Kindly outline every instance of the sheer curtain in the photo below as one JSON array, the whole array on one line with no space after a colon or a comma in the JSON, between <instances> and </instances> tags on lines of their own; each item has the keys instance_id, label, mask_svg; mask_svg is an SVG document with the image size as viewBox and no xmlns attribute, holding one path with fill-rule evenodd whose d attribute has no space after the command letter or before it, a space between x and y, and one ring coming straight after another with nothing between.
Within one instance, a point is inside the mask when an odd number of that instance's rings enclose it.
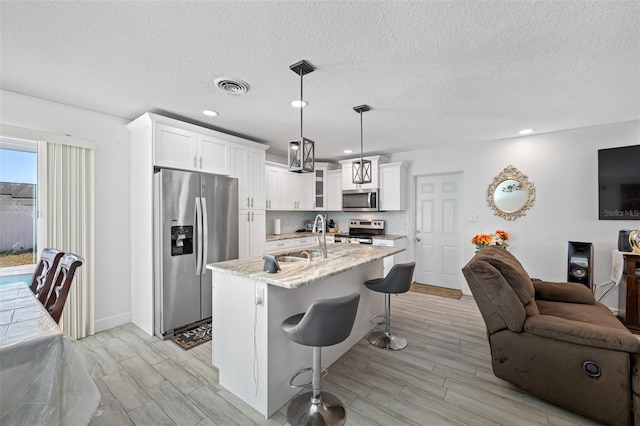
<instances>
[{"instance_id":1,"label":"sheer curtain","mask_svg":"<svg viewBox=\"0 0 640 426\"><path fill-rule=\"evenodd\" d=\"M52 247L81 256L85 261L77 271L66 302L60 325L67 336L77 339L94 333L94 158L95 142L75 137L14 126L0 123L0 136L33 141L38 141L37 209L37 249L40 253L43 248Z\"/></svg>"},{"instance_id":2,"label":"sheer curtain","mask_svg":"<svg viewBox=\"0 0 640 426\"><path fill-rule=\"evenodd\" d=\"M67 299L60 324L65 335L75 339L81 338L94 333L94 183L94 149L61 143L39 141L38 149L38 248L54 247L60 250L76 254L84 258L84 263L77 271Z\"/></svg>"}]
</instances>

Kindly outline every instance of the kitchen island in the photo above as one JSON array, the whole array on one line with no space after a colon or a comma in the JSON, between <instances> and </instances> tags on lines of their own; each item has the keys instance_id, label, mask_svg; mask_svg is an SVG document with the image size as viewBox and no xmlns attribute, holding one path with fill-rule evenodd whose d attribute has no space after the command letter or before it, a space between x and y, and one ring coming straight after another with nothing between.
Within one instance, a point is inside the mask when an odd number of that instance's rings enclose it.
<instances>
[{"instance_id":1,"label":"kitchen island","mask_svg":"<svg viewBox=\"0 0 640 426\"><path fill-rule=\"evenodd\" d=\"M282 322L290 316L306 311L313 302L320 299L337 297L356 292L361 295L357 316L350 337L338 345L322 348L323 367L329 366L374 328L369 319L383 310L383 294L366 290L363 281L383 276L383 258L405 250L397 247L382 247L346 244L328 245L327 259L316 258L309 262L305 261L280 263L281 271L272 275L263 271L264 260L260 257L209 264L207 268L212 270L213 302L212 330L213 334L213 364L219 369L219 383L266 417L271 416L300 391L289 387L289 380L296 371L311 366L313 349L288 341L281 328ZM307 377L300 377L299 381L305 381Z\"/></svg>"}]
</instances>

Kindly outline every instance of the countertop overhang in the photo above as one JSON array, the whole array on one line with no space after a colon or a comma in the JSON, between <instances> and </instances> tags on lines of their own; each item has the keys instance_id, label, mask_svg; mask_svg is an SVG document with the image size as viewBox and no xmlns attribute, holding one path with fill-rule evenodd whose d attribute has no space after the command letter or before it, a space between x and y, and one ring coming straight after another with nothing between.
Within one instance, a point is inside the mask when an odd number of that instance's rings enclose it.
<instances>
[{"instance_id":1,"label":"countertop overhang","mask_svg":"<svg viewBox=\"0 0 640 426\"><path fill-rule=\"evenodd\" d=\"M311 283L390 256L405 250L404 248L348 244L330 244L328 248L328 257L324 259L315 259L310 262L305 261L280 263L281 271L271 274L263 271L264 261L262 257L224 261L206 265L207 269L242 276L272 285L289 289L293 289L307 285ZM273 253L277 256L285 254L292 251L292 249Z\"/></svg>"}]
</instances>

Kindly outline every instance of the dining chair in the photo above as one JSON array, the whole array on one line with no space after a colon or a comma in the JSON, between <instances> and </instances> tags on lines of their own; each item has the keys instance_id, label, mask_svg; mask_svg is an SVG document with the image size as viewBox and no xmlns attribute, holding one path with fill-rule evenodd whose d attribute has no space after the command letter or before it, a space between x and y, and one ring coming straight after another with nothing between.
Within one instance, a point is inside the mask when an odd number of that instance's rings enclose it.
<instances>
[{"instance_id":1,"label":"dining chair","mask_svg":"<svg viewBox=\"0 0 640 426\"><path fill-rule=\"evenodd\" d=\"M83 258L77 255L70 253L66 253L61 259L59 263L54 281L51 290L44 306L56 323L59 323L60 318L76 271L84 262Z\"/></svg>"},{"instance_id":2,"label":"dining chair","mask_svg":"<svg viewBox=\"0 0 640 426\"><path fill-rule=\"evenodd\" d=\"M45 248L42 252L39 261L30 281L30 288L36 297L43 305L48 297L58 264L64 253L64 252L51 248Z\"/></svg>"}]
</instances>

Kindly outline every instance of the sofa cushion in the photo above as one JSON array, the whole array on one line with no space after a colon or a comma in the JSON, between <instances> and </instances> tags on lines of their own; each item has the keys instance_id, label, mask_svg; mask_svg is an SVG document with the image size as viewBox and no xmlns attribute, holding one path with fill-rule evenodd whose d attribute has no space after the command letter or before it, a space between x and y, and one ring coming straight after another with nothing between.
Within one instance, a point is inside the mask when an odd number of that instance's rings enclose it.
<instances>
[{"instance_id":1,"label":"sofa cushion","mask_svg":"<svg viewBox=\"0 0 640 426\"><path fill-rule=\"evenodd\" d=\"M584 285L576 283L563 283L539 281L534 281L533 283L535 290L535 298L553 301L586 304L595 304L595 299L592 292Z\"/></svg>"},{"instance_id":2,"label":"sofa cushion","mask_svg":"<svg viewBox=\"0 0 640 426\"><path fill-rule=\"evenodd\" d=\"M588 304L568 303L544 300L536 300L541 315L549 315L575 321L598 325L621 330L628 331L624 325L616 318L608 307L600 303Z\"/></svg>"},{"instance_id":3,"label":"sofa cushion","mask_svg":"<svg viewBox=\"0 0 640 426\"><path fill-rule=\"evenodd\" d=\"M527 315L521 302L506 281L504 276L494 267L485 261L481 261L474 257L463 269L463 273L467 281L480 310L490 334L506 328L515 332L520 332Z\"/></svg>"},{"instance_id":4,"label":"sofa cushion","mask_svg":"<svg viewBox=\"0 0 640 426\"><path fill-rule=\"evenodd\" d=\"M497 246L489 246L482 249L475 257L479 261L485 261L493 266L500 272L516 294L524 307L534 300L535 292L531 279L518 260L505 249ZM530 309L531 313L535 313L535 309Z\"/></svg>"},{"instance_id":5,"label":"sofa cushion","mask_svg":"<svg viewBox=\"0 0 640 426\"><path fill-rule=\"evenodd\" d=\"M524 331L530 334L555 340L590 347L632 353L640 351L640 341L626 329L611 328L603 325L586 323L542 314L534 317L528 317L524 324Z\"/></svg>"}]
</instances>

